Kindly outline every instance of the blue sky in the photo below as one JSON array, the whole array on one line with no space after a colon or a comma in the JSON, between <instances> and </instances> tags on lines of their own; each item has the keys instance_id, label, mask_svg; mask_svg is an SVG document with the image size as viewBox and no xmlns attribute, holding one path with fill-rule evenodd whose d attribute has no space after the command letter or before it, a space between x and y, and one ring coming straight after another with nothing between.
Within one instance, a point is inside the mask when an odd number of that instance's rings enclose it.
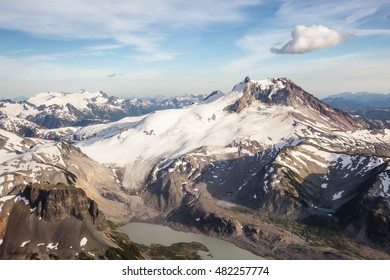
<instances>
[{"instance_id":1,"label":"blue sky","mask_svg":"<svg viewBox=\"0 0 390 280\"><path fill-rule=\"evenodd\" d=\"M11 97L19 95L30 96L43 91L77 91L84 89L91 91L102 90L114 96L138 96L173 95L186 93L205 94L217 89L227 92L246 76L259 80L269 77L288 77L308 91L319 97L343 91L369 91L383 93L390 93L390 4L389 0L311 1L283 0L278 1L256 0L203 0L191 1L169 0L124 0L120 1L100 0L0 0L0 97Z\"/></svg>"}]
</instances>

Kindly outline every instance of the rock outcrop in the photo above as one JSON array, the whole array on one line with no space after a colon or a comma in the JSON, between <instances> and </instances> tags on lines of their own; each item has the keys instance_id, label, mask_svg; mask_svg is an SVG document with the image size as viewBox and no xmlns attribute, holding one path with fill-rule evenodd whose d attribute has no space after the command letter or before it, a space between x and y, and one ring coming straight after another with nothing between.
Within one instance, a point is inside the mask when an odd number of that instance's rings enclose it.
<instances>
[{"instance_id":1,"label":"rock outcrop","mask_svg":"<svg viewBox=\"0 0 390 280\"><path fill-rule=\"evenodd\" d=\"M55 185L56 186L45 184L34 184L30 185L27 185L23 190L20 196L25 198L29 203L31 209L36 209L33 213L47 221L61 220L67 217L72 216L81 221L90 221L102 230L105 226L104 214L99 210L96 202L88 198L82 189L61 184Z\"/></svg>"},{"instance_id":2,"label":"rock outcrop","mask_svg":"<svg viewBox=\"0 0 390 280\"><path fill-rule=\"evenodd\" d=\"M0 232L2 241L0 248L0 259L38 258L43 259L55 258L66 259L76 258L81 254L86 254L92 258L103 258L106 248L113 243L104 235L108 227L105 220L104 214L100 211L96 202L88 198L85 192L81 189L61 184L56 185L42 184L24 185L18 194L4 204L0 217L3 228Z\"/></svg>"}]
</instances>

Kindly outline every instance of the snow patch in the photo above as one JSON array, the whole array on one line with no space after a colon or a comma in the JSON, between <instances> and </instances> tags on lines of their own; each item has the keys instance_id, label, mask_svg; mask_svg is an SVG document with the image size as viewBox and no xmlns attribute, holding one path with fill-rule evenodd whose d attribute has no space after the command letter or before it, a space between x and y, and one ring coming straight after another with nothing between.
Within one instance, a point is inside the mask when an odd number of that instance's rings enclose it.
<instances>
[{"instance_id":1,"label":"snow patch","mask_svg":"<svg viewBox=\"0 0 390 280\"><path fill-rule=\"evenodd\" d=\"M164 169L170 166L174 161L175 160L168 160L163 166L159 167L160 170Z\"/></svg>"},{"instance_id":2,"label":"snow patch","mask_svg":"<svg viewBox=\"0 0 390 280\"><path fill-rule=\"evenodd\" d=\"M332 200L337 200L341 198L344 192L344 190L339 192L338 192L333 195Z\"/></svg>"},{"instance_id":3,"label":"snow patch","mask_svg":"<svg viewBox=\"0 0 390 280\"><path fill-rule=\"evenodd\" d=\"M72 166L79 170L79 167L75 164L71 164L71 166Z\"/></svg>"},{"instance_id":4,"label":"snow patch","mask_svg":"<svg viewBox=\"0 0 390 280\"><path fill-rule=\"evenodd\" d=\"M30 240L22 242L21 247L20 245L21 249L23 247L26 247L24 246L30 242L32 241Z\"/></svg>"},{"instance_id":5,"label":"snow patch","mask_svg":"<svg viewBox=\"0 0 390 280\"><path fill-rule=\"evenodd\" d=\"M53 244L55 243L49 243L46 247L47 252L49 250L53 250L51 249L57 250L58 248L59 243Z\"/></svg>"},{"instance_id":6,"label":"snow patch","mask_svg":"<svg viewBox=\"0 0 390 280\"><path fill-rule=\"evenodd\" d=\"M385 174L379 178L381 178L381 181L382 189L385 195L389 195L390 181L390 176L389 178L388 174Z\"/></svg>"},{"instance_id":7,"label":"snow patch","mask_svg":"<svg viewBox=\"0 0 390 280\"><path fill-rule=\"evenodd\" d=\"M14 195L10 195L8 196L0 197L0 202L5 202L15 197Z\"/></svg>"},{"instance_id":8,"label":"snow patch","mask_svg":"<svg viewBox=\"0 0 390 280\"><path fill-rule=\"evenodd\" d=\"M27 205L29 205L29 200L19 195L15 198L14 202L21 201L22 201Z\"/></svg>"},{"instance_id":9,"label":"snow patch","mask_svg":"<svg viewBox=\"0 0 390 280\"><path fill-rule=\"evenodd\" d=\"M304 158L309 161L313 162L315 164L324 168L327 168L328 166L328 165L313 158L308 155L297 151L293 151L292 153L295 157L299 159L299 157ZM307 166L305 162L303 163Z\"/></svg>"},{"instance_id":10,"label":"snow patch","mask_svg":"<svg viewBox=\"0 0 390 280\"><path fill-rule=\"evenodd\" d=\"M87 239L86 237L83 237L80 242L80 247L82 247L86 245L88 240Z\"/></svg>"}]
</instances>

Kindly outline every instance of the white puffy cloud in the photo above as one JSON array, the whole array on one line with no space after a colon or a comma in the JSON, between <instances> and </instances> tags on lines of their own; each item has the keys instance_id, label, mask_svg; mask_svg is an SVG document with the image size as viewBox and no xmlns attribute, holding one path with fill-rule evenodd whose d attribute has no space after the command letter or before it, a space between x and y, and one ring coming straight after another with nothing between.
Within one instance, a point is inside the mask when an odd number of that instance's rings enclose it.
<instances>
[{"instance_id":1,"label":"white puffy cloud","mask_svg":"<svg viewBox=\"0 0 390 280\"><path fill-rule=\"evenodd\" d=\"M292 39L280 48L275 47L271 48L271 52L278 54L301 54L325 48L329 48L337 45L349 39L353 35L349 34L341 34L334 29L330 29L325 26L319 25L303 26L305 25L296 25L294 29L291 34Z\"/></svg>"}]
</instances>

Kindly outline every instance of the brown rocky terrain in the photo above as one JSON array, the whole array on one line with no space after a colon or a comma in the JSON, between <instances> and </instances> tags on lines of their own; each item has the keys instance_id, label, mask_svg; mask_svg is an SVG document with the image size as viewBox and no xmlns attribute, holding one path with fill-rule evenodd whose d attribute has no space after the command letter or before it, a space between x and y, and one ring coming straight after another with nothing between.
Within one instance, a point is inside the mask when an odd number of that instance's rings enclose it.
<instances>
[{"instance_id":1,"label":"brown rocky terrain","mask_svg":"<svg viewBox=\"0 0 390 280\"><path fill-rule=\"evenodd\" d=\"M93 258L103 257L105 250L114 243L104 234L108 228L104 215L99 209L97 203L87 197L85 192L81 189L61 184L56 185L42 184L33 184L21 187L19 192L11 199L6 202L0 217L2 227L0 231L2 242L0 249L0 259L15 259L32 257L42 259L59 258L63 259L76 258L81 252Z\"/></svg>"}]
</instances>

